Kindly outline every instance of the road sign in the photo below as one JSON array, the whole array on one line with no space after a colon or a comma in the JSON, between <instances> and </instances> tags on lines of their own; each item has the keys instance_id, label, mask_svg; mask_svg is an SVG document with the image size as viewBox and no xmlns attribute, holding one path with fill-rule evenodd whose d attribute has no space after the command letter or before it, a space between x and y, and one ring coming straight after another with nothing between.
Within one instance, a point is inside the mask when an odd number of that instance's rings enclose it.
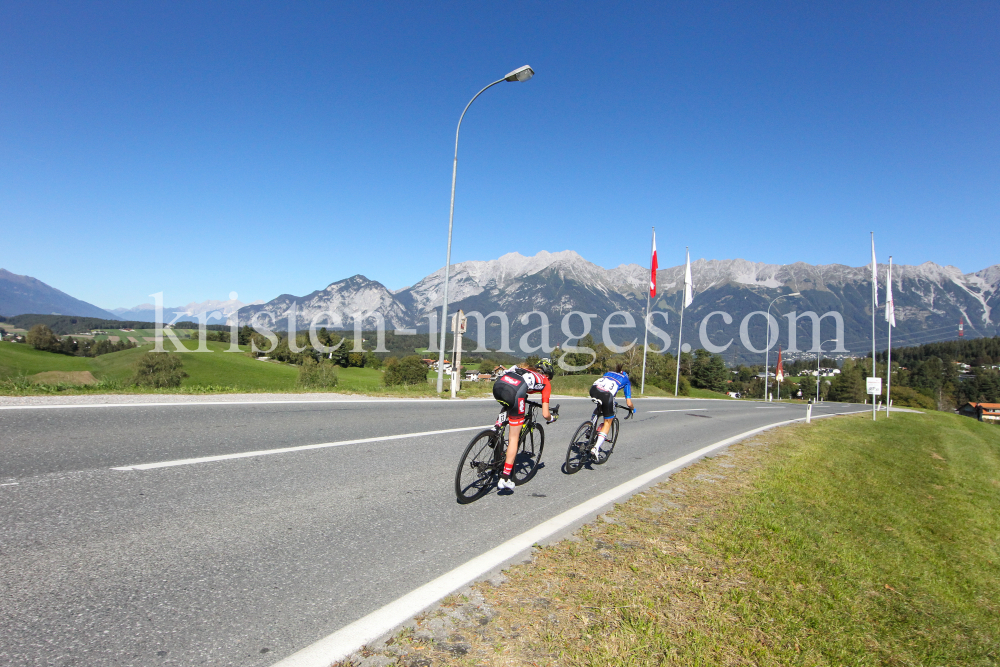
<instances>
[{"instance_id":1,"label":"road sign","mask_svg":"<svg viewBox=\"0 0 1000 667\"><path fill-rule=\"evenodd\" d=\"M873 395L882 395L882 377L868 377L866 380L867 389L866 393Z\"/></svg>"}]
</instances>

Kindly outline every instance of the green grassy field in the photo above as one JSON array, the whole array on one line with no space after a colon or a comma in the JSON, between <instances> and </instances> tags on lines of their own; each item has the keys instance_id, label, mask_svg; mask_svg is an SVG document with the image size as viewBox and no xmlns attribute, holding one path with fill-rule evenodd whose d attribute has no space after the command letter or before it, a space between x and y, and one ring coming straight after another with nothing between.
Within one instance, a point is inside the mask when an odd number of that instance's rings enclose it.
<instances>
[{"instance_id":1,"label":"green grassy field","mask_svg":"<svg viewBox=\"0 0 1000 667\"><path fill-rule=\"evenodd\" d=\"M418 625L387 644L402 665L416 658L437 665L605 665L906 666L998 665L1000 655L1000 428L953 414L899 413L873 424L867 415L832 418L771 431L672 475L670 480L615 507L604 520L583 527L574 538L538 550L532 563L508 568L503 585L477 584L487 615L448 628L467 645L460 656L449 650L453 643L437 644ZM453 595L426 622L439 623L468 599Z\"/></svg>"},{"instance_id":2,"label":"green grassy field","mask_svg":"<svg viewBox=\"0 0 1000 667\"><path fill-rule=\"evenodd\" d=\"M37 350L23 343L0 342L0 380L21 375L32 375L36 373L47 371L93 371L92 359L81 357L71 357Z\"/></svg>"},{"instance_id":3,"label":"green grassy field","mask_svg":"<svg viewBox=\"0 0 1000 667\"><path fill-rule=\"evenodd\" d=\"M47 371L91 371L100 384L89 387L54 387L36 386L24 381L1 389L17 394L50 393L55 390L66 393L126 392L147 392L151 390L131 387L126 383L133 373L133 367L141 355L153 349L152 344L91 358L69 356L39 351L23 344L0 343L0 381L9 381ZM158 390L159 393L209 392L288 392L307 391L297 385L299 368L293 365L259 361L241 353L228 353L229 343L207 342L210 353L182 353L183 370L188 374L178 389ZM369 368L337 368L339 382L335 392L386 395L423 396L436 395L431 381L424 385L386 388L382 385L383 371ZM476 395L481 388L467 382L461 396ZM196 341L188 341L185 346L193 351L197 346ZM167 350L173 349L172 344L165 344Z\"/></svg>"},{"instance_id":4,"label":"green grassy field","mask_svg":"<svg viewBox=\"0 0 1000 667\"><path fill-rule=\"evenodd\" d=\"M156 329L137 329L131 332L111 329L103 329L108 333L93 336L93 339L98 340L106 339L112 336L116 336L122 340L126 340L130 337L136 338L140 343L144 343L146 337L153 338L156 334ZM189 340L198 336L198 330L172 329L173 333L181 340ZM165 349L169 350L173 350L172 344L169 340L165 340Z\"/></svg>"},{"instance_id":5,"label":"green grassy field","mask_svg":"<svg viewBox=\"0 0 1000 667\"><path fill-rule=\"evenodd\" d=\"M90 358L69 356L39 351L23 344L0 342L0 382L48 371L91 371L100 384L89 387L33 387L23 383L16 389L16 393L50 393L54 390L82 393L93 393L101 391L149 391L130 387L126 383L133 373L133 366L141 355L153 349L152 343L143 344L136 348ZM230 343L208 342L207 346L211 353L181 353L184 371L188 374L179 389L160 391L173 392L288 392L303 391L297 386L298 366L258 361L244 354L226 352ZM337 369L339 382L335 392L382 395L435 396L436 373L430 372L426 385L387 388L382 385L383 371L366 368ZM552 390L557 394L586 396L597 375L575 375L554 377ZM463 383L459 398L491 396L492 383L488 381ZM724 395L692 388L691 397L728 398ZM671 394L651 385L646 386L646 396L667 396ZM184 343L189 350L197 349L197 341L187 339ZM173 343L164 344L165 350L174 350ZM446 378L445 395L449 394L449 384ZM638 398L638 388L633 386L634 395ZM132 336L143 333L137 330Z\"/></svg>"}]
</instances>

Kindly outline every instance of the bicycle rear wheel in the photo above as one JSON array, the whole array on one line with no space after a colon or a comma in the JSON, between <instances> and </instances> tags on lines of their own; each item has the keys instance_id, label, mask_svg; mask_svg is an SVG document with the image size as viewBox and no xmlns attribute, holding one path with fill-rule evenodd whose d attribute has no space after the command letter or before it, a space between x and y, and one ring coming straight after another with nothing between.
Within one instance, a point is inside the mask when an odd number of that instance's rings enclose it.
<instances>
[{"instance_id":1,"label":"bicycle rear wheel","mask_svg":"<svg viewBox=\"0 0 1000 667\"><path fill-rule=\"evenodd\" d=\"M583 465L589 455L590 444L593 433L593 427L591 421L586 421L581 424L575 432L567 450L566 459L564 466L564 472L567 474L572 474L578 471Z\"/></svg>"},{"instance_id":2,"label":"bicycle rear wheel","mask_svg":"<svg viewBox=\"0 0 1000 667\"><path fill-rule=\"evenodd\" d=\"M619 421L616 416L612 422L608 435L599 452L599 456L593 460L595 464L599 465L606 462L613 452L619 432Z\"/></svg>"},{"instance_id":3,"label":"bicycle rear wheel","mask_svg":"<svg viewBox=\"0 0 1000 667\"><path fill-rule=\"evenodd\" d=\"M503 462L503 438L492 429L486 429L475 436L466 447L459 464L455 479L455 490L458 502L463 505L477 500L490 490L498 477L498 461Z\"/></svg>"},{"instance_id":4,"label":"bicycle rear wheel","mask_svg":"<svg viewBox=\"0 0 1000 667\"><path fill-rule=\"evenodd\" d=\"M521 485L531 480L537 472L540 462L544 445L544 430L541 425L534 424L530 430L522 429L520 436L519 446L511 476L516 485Z\"/></svg>"}]
</instances>

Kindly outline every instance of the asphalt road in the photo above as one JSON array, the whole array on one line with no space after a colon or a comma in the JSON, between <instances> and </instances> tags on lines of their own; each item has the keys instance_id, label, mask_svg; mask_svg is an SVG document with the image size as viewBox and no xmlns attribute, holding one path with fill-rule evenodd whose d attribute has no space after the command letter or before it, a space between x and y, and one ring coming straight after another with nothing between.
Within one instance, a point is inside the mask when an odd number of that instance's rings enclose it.
<instances>
[{"instance_id":1,"label":"asphalt road","mask_svg":"<svg viewBox=\"0 0 1000 667\"><path fill-rule=\"evenodd\" d=\"M560 422L546 428L544 466L533 480L509 496L489 495L468 506L455 503L453 481L458 458L475 431L495 419L495 401L374 402L298 404L133 406L110 408L0 410L0 665L269 665L514 536L618 484L704 446L757 427L804 416L805 407L734 401L639 399L636 419L623 422L618 446L608 464L568 476L559 471L571 433L592 412L588 399L564 399ZM149 469L114 469L175 460L460 428L470 430ZM865 410L864 406L826 404L813 414Z\"/></svg>"}]
</instances>

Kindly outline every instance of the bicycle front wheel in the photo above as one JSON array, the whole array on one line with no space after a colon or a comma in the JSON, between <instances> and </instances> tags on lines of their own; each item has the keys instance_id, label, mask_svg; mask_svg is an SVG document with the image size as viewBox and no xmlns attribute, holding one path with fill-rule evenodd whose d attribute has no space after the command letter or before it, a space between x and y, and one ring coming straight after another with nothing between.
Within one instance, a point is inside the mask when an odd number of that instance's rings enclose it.
<instances>
[{"instance_id":1,"label":"bicycle front wheel","mask_svg":"<svg viewBox=\"0 0 1000 667\"><path fill-rule=\"evenodd\" d=\"M538 470L544 446L544 430L541 425L534 424L530 430L522 428L519 445L511 477L517 486L529 481L534 477Z\"/></svg>"},{"instance_id":2,"label":"bicycle front wheel","mask_svg":"<svg viewBox=\"0 0 1000 667\"><path fill-rule=\"evenodd\" d=\"M593 462L599 465L606 462L613 452L619 432L619 421L616 416L613 420L607 437L601 448L599 455Z\"/></svg>"},{"instance_id":3,"label":"bicycle front wheel","mask_svg":"<svg viewBox=\"0 0 1000 667\"><path fill-rule=\"evenodd\" d=\"M588 421L582 423L575 432L567 450L566 459L564 466L564 472L567 474L572 474L578 471L583 465L589 453L590 444L593 433L593 427L592 422Z\"/></svg>"},{"instance_id":4,"label":"bicycle front wheel","mask_svg":"<svg viewBox=\"0 0 1000 667\"><path fill-rule=\"evenodd\" d=\"M492 429L487 429L476 435L467 446L460 461L455 478L455 490L458 502L463 505L477 500L490 490L498 477L498 461L503 461L502 449L503 439Z\"/></svg>"}]
</instances>

